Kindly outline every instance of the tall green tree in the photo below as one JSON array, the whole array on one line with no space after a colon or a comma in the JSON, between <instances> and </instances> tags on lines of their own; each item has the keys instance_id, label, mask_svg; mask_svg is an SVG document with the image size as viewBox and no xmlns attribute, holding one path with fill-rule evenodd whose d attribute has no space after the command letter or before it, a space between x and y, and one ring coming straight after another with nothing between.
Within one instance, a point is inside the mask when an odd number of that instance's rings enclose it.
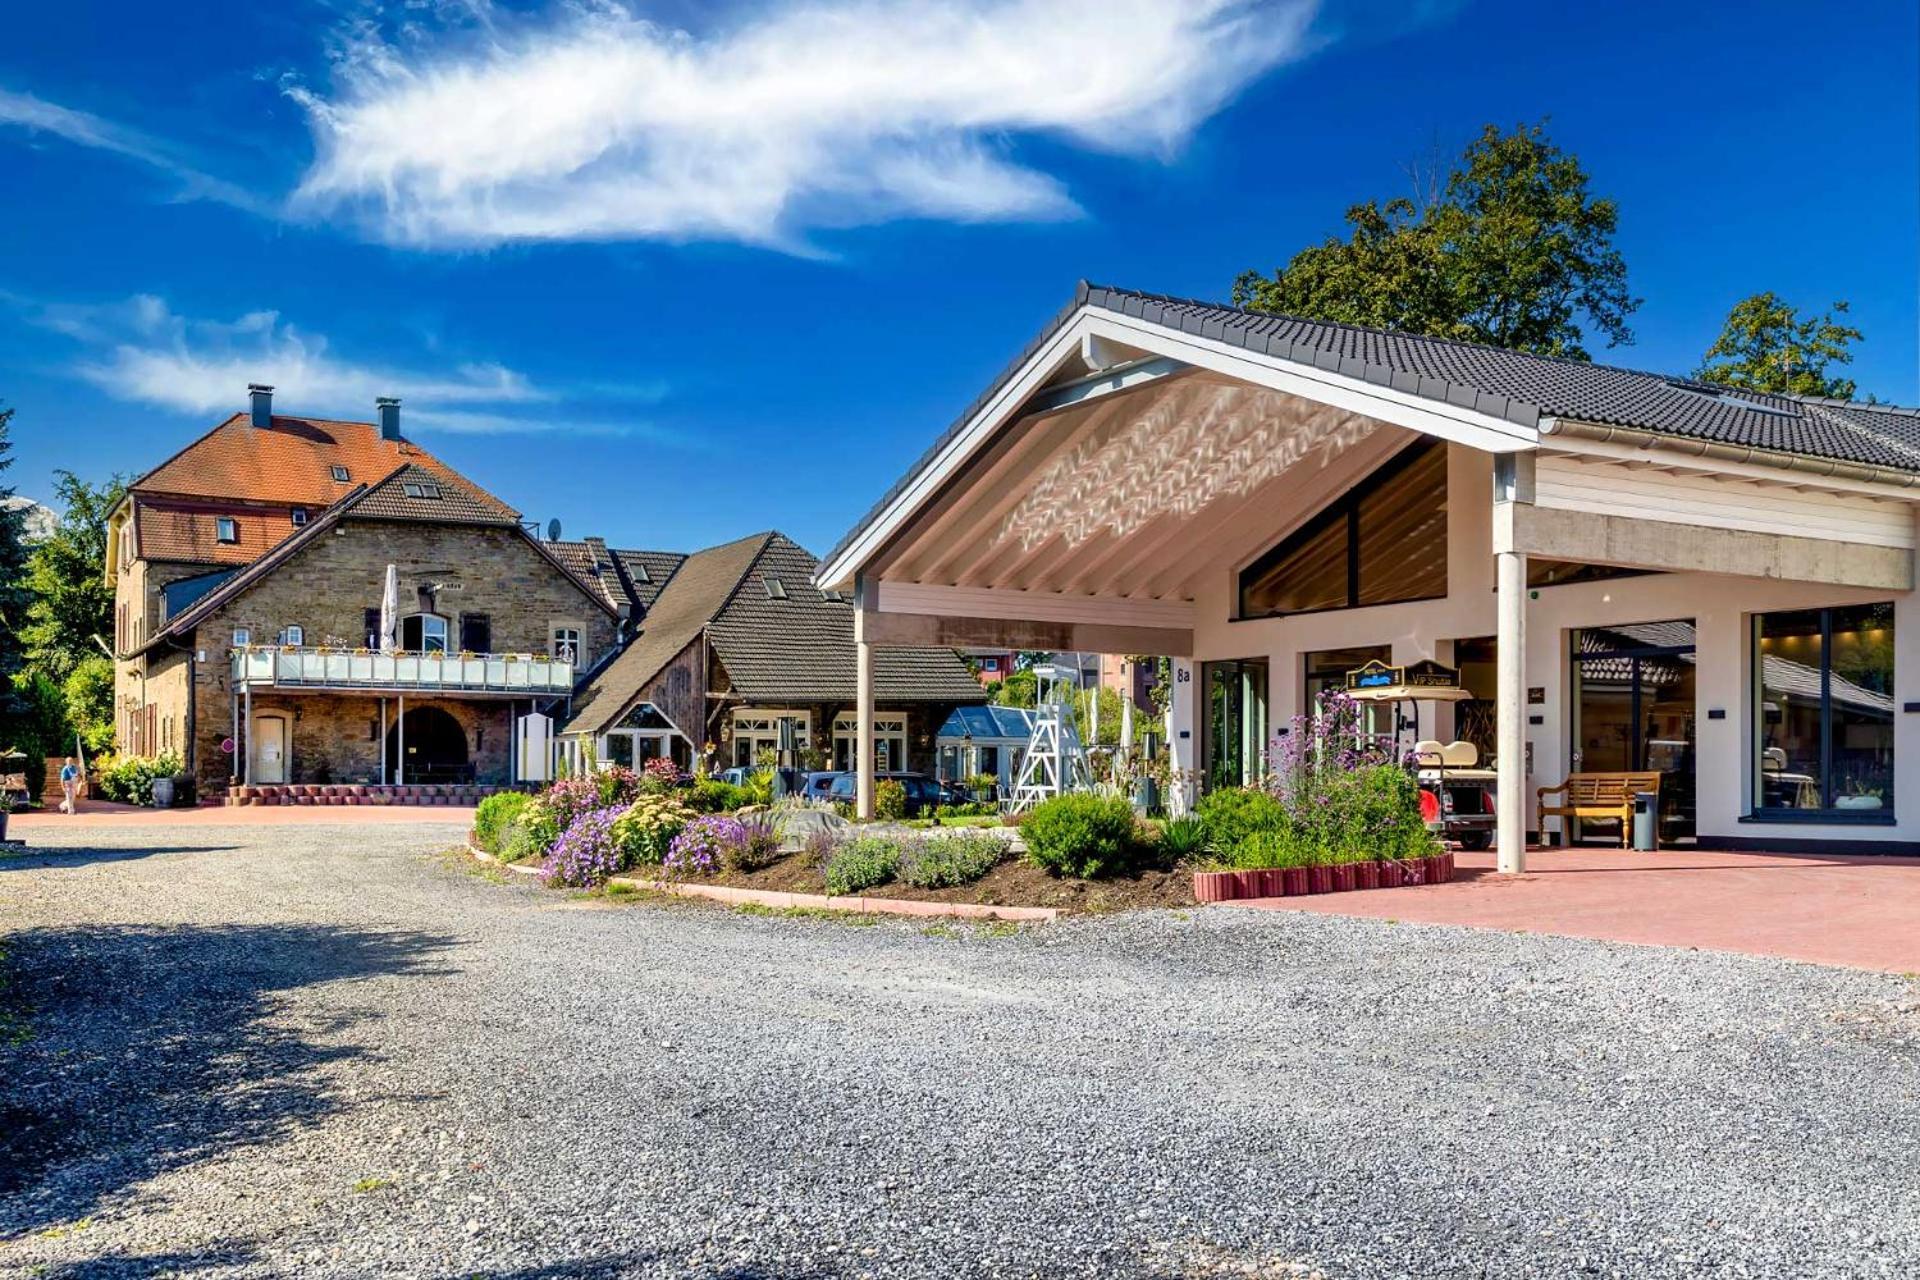
<instances>
[{"instance_id":1,"label":"tall green tree","mask_svg":"<svg viewBox=\"0 0 1920 1280\"><path fill-rule=\"evenodd\" d=\"M1233 285L1234 304L1256 310L1473 342L1547 355L1590 359L1585 343L1589 328L1615 346L1634 340L1627 319L1641 304L1628 288L1625 260L1614 242L1619 212L1613 200L1594 195L1580 160L1555 146L1540 123L1505 131L1487 124L1444 179L1420 198L1356 204L1345 214L1351 233L1302 250L1269 276L1249 269Z\"/></svg>"},{"instance_id":2,"label":"tall green tree","mask_svg":"<svg viewBox=\"0 0 1920 1280\"><path fill-rule=\"evenodd\" d=\"M24 582L26 555L23 539L23 515L3 502L14 495L10 484L0 483L0 747L18 746L33 751L38 745L22 739L33 735L25 699L16 685L16 678L26 665L21 635L29 594ZM0 408L0 477L12 467L11 423L15 412L10 408Z\"/></svg>"},{"instance_id":3,"label":"tall green tree","mask_svg":"<svg viewBox=\"0 0 1920 1280\"><path fill-rule=\"evenodd\" d=\"M55 534L34 548L27 561L26 584L31 594L22 635L28 663L57 682L64 682L80 662L103 652L95 639L111 636L114 598L105 578L108 515L125 494L125 479L119 475L96 487L65 470L57 473L56 491L64 509Z\"/></svg>"},{"instance_id":4,"label":"tall green tree","mask_svg":"<svg viewBox=\"0 0 1920 1280\"><path fill-rule=\"evenodd\" d=\"M1844 321L1850 306L1839 300L1825 314L1805 316L1770 290L1747 297L1734 305L1718 338L1705 353L1695 376L1703 381L1760 392L1852 399L1856 393L1856 382L1834 368L1852 362L1851 344L1862 339L1861 331Z\"/></svg>"}]
</instances>

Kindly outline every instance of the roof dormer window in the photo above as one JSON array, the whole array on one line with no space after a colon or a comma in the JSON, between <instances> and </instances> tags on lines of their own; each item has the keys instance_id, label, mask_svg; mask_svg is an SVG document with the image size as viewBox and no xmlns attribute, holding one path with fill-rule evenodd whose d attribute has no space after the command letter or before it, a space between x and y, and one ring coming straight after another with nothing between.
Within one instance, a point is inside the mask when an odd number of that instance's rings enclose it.
<instances>
[{"instance_id":1,"label":"roof dormer window","mask_svg":"<svg viewBox=\"0 0 1920 1280\"><path fill-rule=\"evenodd\" d=\"M237 521L231 516L218 516L216 520L216 535L217 541L223 544L236 544L238 540Z\"/></svg>"},{"instance_id":2,"label":"roof dormer window","mask_svg":"<svg viewBox=\"0 0 1920 1280\"><path fill-rule=\"evenodd\" d=\"M330 468L331 479L336 482L345 483L350 482L350 473L347 466L339 464L333 464Z\"/></svg>"},{"instance_id":3,"label":"roof dormer window","mask_svg":"<svg viewBox=\"0 0 1920 1280\"><path fill-rule=\"evenodd\" d=\"M787 599L787 593L783 583L779 577L769 575L763 579L767 597L771 599Z\"/></svg>"},{"instance_id":4,"label":"roof dormer window","mask_svg":"<svg viewBox=\"0 0 1920 1280\"><path fill-rule=\"evenodd\" d=\"M308 513L306 509L296 507L291 510L290 515L292 525L297 528L305 526L308 522Z\"/></svg>"},{"instance_id":5,"label":"roof dormer window","mask_svg":"<svg viewBox=\"0 0 1920 1280\"><path fill-rule=\"evenodd\" d=\"M406 497L427 500L439 500L442 496L440 486L436 483L426 482L404 481L403 486L403 492Z\"/></svg>"}]
</instances>

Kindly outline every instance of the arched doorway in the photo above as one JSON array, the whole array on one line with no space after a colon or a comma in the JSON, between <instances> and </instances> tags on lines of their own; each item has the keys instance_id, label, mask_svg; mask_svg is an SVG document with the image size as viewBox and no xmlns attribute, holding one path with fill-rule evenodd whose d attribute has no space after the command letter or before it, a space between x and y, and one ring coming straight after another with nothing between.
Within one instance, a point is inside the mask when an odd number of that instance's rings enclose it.
<instances>
[{"instance_id":1,"label":"arched doorway","mask_svg":"<svg viewBox=\"0 0 1920 1280\"><path fill-rule=\"evenodd\" d=\"M389 779L399 780L399 753L403 726L406 755L405 782L413 783L471 781L466 734L458 720L445 710L435 707L421 707L409 710L389 731L386 746Z\"/></svg>"}]
</instances>

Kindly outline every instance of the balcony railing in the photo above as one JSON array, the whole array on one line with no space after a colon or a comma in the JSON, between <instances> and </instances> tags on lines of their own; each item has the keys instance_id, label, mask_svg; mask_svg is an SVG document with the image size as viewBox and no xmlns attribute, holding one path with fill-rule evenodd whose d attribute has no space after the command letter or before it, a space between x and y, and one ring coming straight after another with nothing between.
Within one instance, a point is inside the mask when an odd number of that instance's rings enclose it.
<instances>
[{"instance_id":1,"label":"balcony railing","mask_svg":"<svg viewBox=\"0 0 1920 1280\"><path fill-rule=\"evenodd\" d=\"M538 655L423 653L380 653L310 648L261 647L233 650L234 685L406 693L417 691L538 696L566 694L573 687L574 667L572 662Z\"/></svg>"}]
</instances>

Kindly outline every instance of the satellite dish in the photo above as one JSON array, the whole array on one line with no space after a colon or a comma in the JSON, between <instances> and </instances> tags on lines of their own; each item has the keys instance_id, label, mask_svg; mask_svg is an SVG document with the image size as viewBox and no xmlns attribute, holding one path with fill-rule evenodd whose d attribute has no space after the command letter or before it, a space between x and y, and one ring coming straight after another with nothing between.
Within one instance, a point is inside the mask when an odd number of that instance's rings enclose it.
<instances>
[{"instance_id":1,"label":"satellite dish","mask_svg":"<svg viewBox=\"0 0 1920 1280\"><path fill-rule=\"evenodd\" d=\"M560 541L562 526L558 518L552 518L547 524L547 540L553 542Z\"/></svg>"}]
</instances>

